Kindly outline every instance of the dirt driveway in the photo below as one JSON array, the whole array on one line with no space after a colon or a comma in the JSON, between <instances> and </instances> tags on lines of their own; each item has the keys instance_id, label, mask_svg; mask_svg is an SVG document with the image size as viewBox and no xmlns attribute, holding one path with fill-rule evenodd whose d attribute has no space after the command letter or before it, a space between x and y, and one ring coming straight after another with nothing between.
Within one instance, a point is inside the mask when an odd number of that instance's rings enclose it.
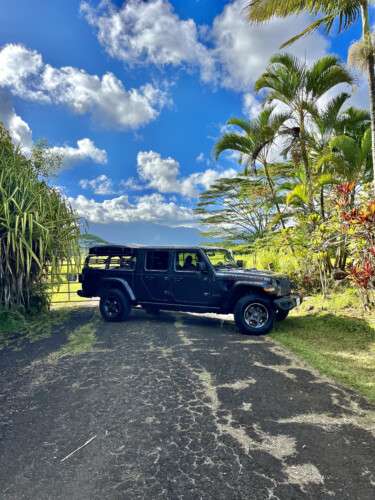
<instances>
[{"instance_id":1,"label":"dirt driveway","mask_svg":"<svg viewBox=\"0 0 375 500\"><path fill-rule=\"evenodd\" d=\"M74 311L64 332L17 351L1 351L0 356L0 488L2 499L252 499L375 499L375 409L353 394L321 378L269 339L243 337L229 324L213 319L181 314L165 313L158 318L149 317L142 311L136 311L128 323L111 325L102 323L95 310L87 308Z\"/></svg>"}]
</instances>

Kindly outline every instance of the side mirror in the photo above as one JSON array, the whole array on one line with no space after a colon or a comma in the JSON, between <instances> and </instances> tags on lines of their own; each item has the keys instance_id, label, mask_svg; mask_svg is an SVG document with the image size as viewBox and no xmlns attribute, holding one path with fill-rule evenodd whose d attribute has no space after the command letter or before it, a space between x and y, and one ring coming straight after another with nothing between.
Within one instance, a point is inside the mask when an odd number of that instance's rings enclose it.
<instances>
[{"instance_id":1,"label":"side mirror","mask_svg":"<svg viewBox=\"0 0 375 500\"><path fill-rule=\"evenodd\" d=\"M208 271L207 264L204 262L198 262L198 270L203 273L207 273Z\"/></svg>"},{"instance_id":2,"label":"side mirror","mask_svg":"<svg viewBox=\"0 0 375 500\"><path fill-rule=\"evenodd\" d=\"M240 268L244 268L244 261L242 260L237 260L236 262L238 267Z\"/></svg>"}]
</instances>

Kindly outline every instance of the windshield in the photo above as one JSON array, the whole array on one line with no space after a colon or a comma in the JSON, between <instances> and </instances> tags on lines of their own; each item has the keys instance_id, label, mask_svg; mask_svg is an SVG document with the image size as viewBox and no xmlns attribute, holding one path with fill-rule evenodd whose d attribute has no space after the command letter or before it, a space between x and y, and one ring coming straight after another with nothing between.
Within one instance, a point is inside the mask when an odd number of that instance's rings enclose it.
<instances>
[{"instance_id":1,"label":"windshield","mask_svg":"<svg viewBox=\"0 0 375 500\"><path fill-rule=\"evenodd\" d=\"M210 262L215 268L224 267L238 267L236 262L232 254L229 250L221 249L206 249L205 252L206 255L210 261Z\"/></svg>"}]
</instances>

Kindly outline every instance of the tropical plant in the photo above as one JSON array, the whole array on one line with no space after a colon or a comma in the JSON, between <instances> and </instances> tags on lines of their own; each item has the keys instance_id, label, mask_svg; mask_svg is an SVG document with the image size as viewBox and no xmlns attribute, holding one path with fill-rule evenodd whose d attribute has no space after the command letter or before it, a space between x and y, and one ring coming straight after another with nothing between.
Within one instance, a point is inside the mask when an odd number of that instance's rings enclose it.
<instances>
[{"instance_id":1,"label":"tropical plant","mask_svg":"<svg viewBox=\"0 0 375 500\"><path fill-rule=\"evenodd\" d=\"M228 121L229 130L220 137L215 147L216 159L225 151L236 151L244 168L243 175L233 179L222 179L201 196L197 211L209 234L227 243L246 243L248 247L241 250L258 256L267 253L267 258L262 260L270 268L281 269L280 247L289 254L294 266L293 277L305 290L314 291L318 285L324 294L328 293L338 278L349 277L365 298L369 292L359 288L361 283L371 287L374 282L371 272L375 272L374 258L364 259L365 253L375 252L373 242L374 224L360 227L358 216L350 228L337 203L337 187L346 184L356 186L350 193L345 212L357 209L372 175L371 134L369 112L351 107L346 108L350 93L341 93L328 100L326 94L340 83L351 84L351 76L335 57L327 56L310 66L285 53L272 58L266 70L256 83L256 90L266 92L263 108L257 117L251 120L233 118ZM358 212L360 218L373 206L371 201ZM269 262L274 257L278 262Z\"/></svg>"},{"instance_id":2,"label":"tropical plant","mask_svg":"<svg viewBox=\"0 0 375 500\"><path fill-rule=\"evenodd\" d=\"M366 190L362 191L361 198L357 204L353 204L353 196L356 186L355 182L348 182L338 186L337 192L337 198L336 202L342 223L340 227L346 238L346 244L351 260L348 266L348 273L350 278L359 291L364 306L367 310L375 305L375 199L367 195Z\"/></svg>"},{"instance_id":3,"label":"tropical plant","mask_svg":"<svg viewBox=\"0 0 375 500\"><path fill-rule=\"evenodd\" d=\"M310 67L288 54L278 54L272 57L266 70L256 82L255 87L256 91L267 90L266 102L280 105L286 109L284 125L279 133L286 139L287 145L284 151L284 155L290 155L295 165L302 164L305 171L307 195L309 210L314 212L314 174L309 153L309 145L311 141L311 135L308 125L309 117L316 112L318 102L326 93L342 83L352 84L352 77L335 56L327 56L319 59Z\"/></svg>"},{"instance_id":4,"label":"tropical plant","mask_svg":"<svg viewBox=\"0 0 375 500\"><path fill-rule=\"evenodd\" d=\"M369 12L369 0L286 0L281 2L277 0L251 0L248 6L248 19L252 22L265 22L275 17L283 18L306 11L315 16L321 16L307 27L304 31L284 43L284 47L323 26L328 34L336 26L338 33L346 30L361 19L362 29L362 39L353 46L349 54L349 61L366 69L369 83L369 91L371 123L373 181L373 189L375 194L375 67L375 58L373 38L370 27Z\"/></svg>"},{"instance_id":5,"label":"tropical plant","mask_svg":"<svg viewBox=\"0 0 375 500\"><path fill-rule=\"evenodd\" d=\"M285 228L280 200L273 174L273 170L276 165L272 160L272 147L274 147L278 132L281 126L288 117L284 114L274 114L275 107L269 106L263 109L257 118L251 121L235 118L230 119L227 123L228 126L240 128L240 132L231 131L225 133L215 145L215 156L217 160L223 152L230 150L240 154L240 161L244 166L244 174L249 176L249 172L261 177L263 176L268 186L270 196L278 214L282 227Z\"/></svg>"},{"instance_id":6,"label":"tropical plant","mask_svg":"<svg viewBox=\"0 0 375 500\"><path fill-rule=\"evenodd\" d=\"M330 140L325 150L317 161L318 168L324 166L334 174L337 181L347 181L357 183L370 181L372 167L371 158L371 130L369 128L364 131L362 136L354 138L344 134L335 136ZM354 190L352 195L354 197Z\"/></svg>"},{"instance_id":7,"label":"tropical plant","mask_svg":"<svg viewBox=\"0 0 375 500\"><path fill-rule=\"evenodd\" d=\"M272 217L271 210L272 205L266 185L261 179L251 179L244 177L238 177L227 179L219 179L205 192L201 194L195 213L200 216L202 224L208 229L203 234L204 236L219 239L227 244L236 244L241 241L248 242L264 235Z\"/></svg>"},{"instance_id":8,"label":"tropical plant","mask_svg":"<svg viewBox=\"0 0 375 500\"><path fill-rule=\"evenodd\" d=\"M47 173L47 166L42 163L43 156L38 153L38 161L25 157L12 143L8 132L0 124L0 307L11 308L20 307L27 311L31 309L40 309L48 305L48 292L45 285L47 274L52 274L52 280L56 281L63 261L69 262L79 254L78 248L79 226L75 215L67 202L57 190L51 187L39 175Z\"/></svg>"}]
</instances>

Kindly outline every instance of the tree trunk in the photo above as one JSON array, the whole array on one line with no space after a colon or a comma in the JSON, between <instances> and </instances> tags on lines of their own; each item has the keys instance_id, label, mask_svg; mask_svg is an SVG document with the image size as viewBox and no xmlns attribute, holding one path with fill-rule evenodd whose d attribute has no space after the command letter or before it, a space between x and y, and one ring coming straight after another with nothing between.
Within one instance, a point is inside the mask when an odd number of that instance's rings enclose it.
<instances>
[{"instance_id":1,"label":"tree trunk","mask_svg":"<svg viewBox=\"0 0 375 500\"><path fill-rule=\"evenodd\" d=\"M321 216L324 221L325 219L325 206L324 199L325 201L324 194L324 187L322 186L320 190L320 204Z\"/></svg>"},{"instance_id":2,"label":"tree trunk","mask_svg":"<svg viewBox=\"0 0 375 500\"><path fill-rule=\"evenodd\" d=\"M300 122L299 127L300 125L300 141L301 153L306 175L307 188L308 194L308 201L309 211L312 212L314 211L313 190L313 184L310 166L304 137L305 133L304 113L301 109L299 118Z\"/></svg>"},{"instance_id":3,"label":"tree trunk","mask_svg":"<svg viewBox=\"0 0 375 500\"><path fill-rule=\"evenodd\" d=\"M369 86L369 95L370 107L371 125L372 151L373 177L373 191L375 196L375 72L374 63L375 65L374 48L372 42L370 25L369 20L368 1L364 0L361 7L362 15L362 21L363 39L366 44L368 44L369 49L367 57L367 67Z\"/></svg>"},{"instance_id":4,"label":"tree trunk","mask_svg":"<svg viewBox=\"0 0 375 500\"><path fill-rule=\"evenodd\" d=\"M277 211L280 216L281 226L282 224L283 229L285 229L285 225L280 207L276 197L276 194L274 188L273 182L269 173L267 161L264 161L263 164L268 184L270 189L274 204L275 204Z\"/></svg>"}]
</instances>

